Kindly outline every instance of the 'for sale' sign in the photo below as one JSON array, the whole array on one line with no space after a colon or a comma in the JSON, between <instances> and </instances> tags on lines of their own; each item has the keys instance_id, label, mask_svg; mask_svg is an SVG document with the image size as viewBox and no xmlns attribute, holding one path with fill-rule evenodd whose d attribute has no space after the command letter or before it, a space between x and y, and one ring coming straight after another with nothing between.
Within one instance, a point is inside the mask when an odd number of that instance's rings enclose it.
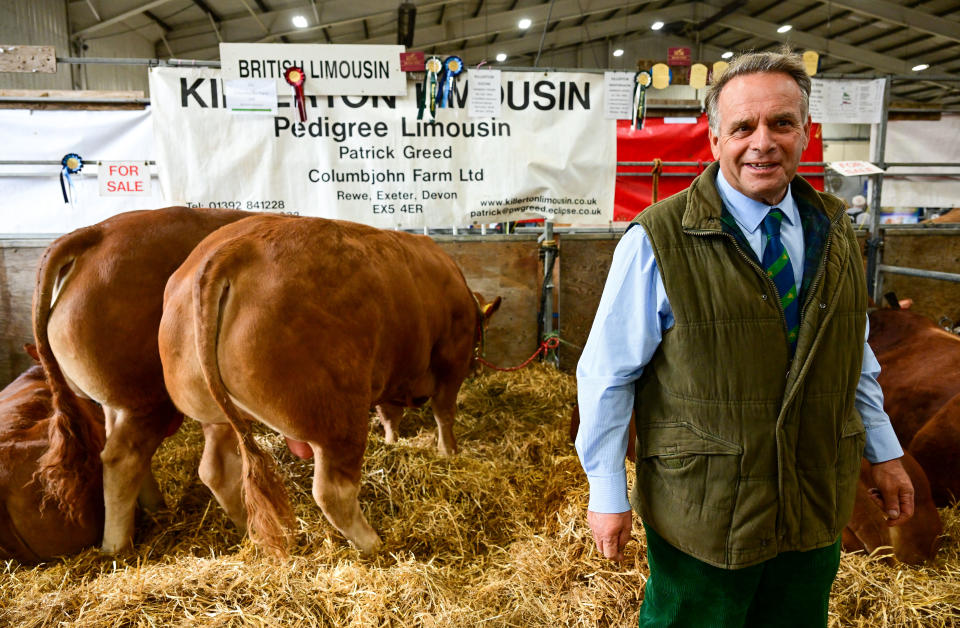
<instances>
[{"instance_id":1,"label":"'for sale' sign","mask_svg":"<svg viewBox=\"0 0 960 628\"><path fill-rule=\"evenodd\" d=\"M149 167L145 161L107 161L98 163L98 172L99 192L100 196L127 196L150 195L150 186L151 180Z\"/></svg>"}]
</instances>

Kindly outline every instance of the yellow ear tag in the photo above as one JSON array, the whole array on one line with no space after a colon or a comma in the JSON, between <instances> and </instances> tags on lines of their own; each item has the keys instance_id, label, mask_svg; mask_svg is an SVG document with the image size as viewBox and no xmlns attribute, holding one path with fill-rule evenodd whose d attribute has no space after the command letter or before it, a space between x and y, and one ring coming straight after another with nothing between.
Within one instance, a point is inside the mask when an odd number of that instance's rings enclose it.
<instances>
[{"instance_id":1,"label":"yellow ear tag","mask_svg":"<svg viewBox=\"0 0 960 628\"><path fill-rule=\"evenodd\" d=\"M729 66L728 62L722 61L718 61L713 64L713 73L712 82L716 83Z\"/></svg>"},{"instance_id":2,"label":"yellow ear tag","mask_svg":"<svg viewBox=\"0 0 960 628\"><path fill-rule=\"evenodd\" d=\"M809 50L802 53L802 58L805 71L808 76L813 76L817 73L819 56L817 52Z\"/></svg>"},{"instance_id":3,"label":"yellow ear tag","mask_svg":"<svg viewBox=\"0 0 960 628\"><path fill-rule=\"evenodd\" d=\"M690 86L697 89L704 88L706 84L708 70L705 65L698 63L692 65L690 69L690 78L689 82Z\"/></svg>"},{"instance_id":4,"label":"yellow ear tag","mask_svg":"<svg viewBox=\"0 0 960 628\"><path fill-rule=\"evenodd\" d=\"M486 303L482 308L482 313L484 317L490 316L489 315L489 313L492 308L492 303Z\"/></svg>"},{"instance_id":5,"label":"yellow ear tag","mask_svg":"<svg viewBox=\"0 0 960 628\"><path fill-rule=\"evenodd\" d=\"M652 67L652 86L657 89L664 89L670 84L670 71L668 65L659 62Z\"/></svg>"}]
</instances>

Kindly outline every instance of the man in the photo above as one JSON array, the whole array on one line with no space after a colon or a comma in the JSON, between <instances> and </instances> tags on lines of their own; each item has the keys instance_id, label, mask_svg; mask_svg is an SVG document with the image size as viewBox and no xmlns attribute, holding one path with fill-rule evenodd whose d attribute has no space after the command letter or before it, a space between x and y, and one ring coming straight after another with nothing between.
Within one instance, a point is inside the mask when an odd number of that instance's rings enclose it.
<instances>
[{"instance_id":1,"label":"man","mask_svg":"<svg viewBox=\"0 0 960 628\"><path fill-rule=\"evenodd\" d=\"M588 342L577 368L581 422L576 446L590 483L588 519L598 550L617 561L632 532L631 502L646 530L650 571L639 621L640 627L826 626L829 591L839 565L840 534L851 513L862 453L871 463L889 525L904 523L913 513L913 488L899 460L903 453L882 407L878 363L865 341L867 293L859 249L840 200L815 190L795 172L810 135L808 108L810 81L798 56L785 51L742 55L711 87L706 97L711 148L716 160L689 188L641 213L618 245ZM637 474L628 503L623 462L631 410L636 410Z\"/></svg>"}]
</instances>

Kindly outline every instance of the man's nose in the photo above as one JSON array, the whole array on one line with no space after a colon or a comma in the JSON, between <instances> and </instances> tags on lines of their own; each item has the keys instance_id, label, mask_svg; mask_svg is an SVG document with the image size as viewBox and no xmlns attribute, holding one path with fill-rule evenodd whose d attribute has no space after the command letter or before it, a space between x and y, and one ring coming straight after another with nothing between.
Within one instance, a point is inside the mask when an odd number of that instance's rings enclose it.
<instances>
[{"instance_id":1,"label":"man's nose","mask_svg":"<svg viewBox=\"0 0 960 628\"><path fill-rule=\"evenodd\" d=\"M775 143L773 141L773 136L769 129L764 125L759 125L751 136L750 148L759 152L765 153L771 150L775 147Z\"/></svg>"}]
</instances>

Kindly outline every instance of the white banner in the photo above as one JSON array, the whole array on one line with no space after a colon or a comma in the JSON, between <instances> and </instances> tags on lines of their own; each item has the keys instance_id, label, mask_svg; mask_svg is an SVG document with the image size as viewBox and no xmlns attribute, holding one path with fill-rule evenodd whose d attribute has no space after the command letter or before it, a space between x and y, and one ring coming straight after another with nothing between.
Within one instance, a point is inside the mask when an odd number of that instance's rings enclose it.
<instances>
[{"instance_id":1,"label":"white banner","mask_svg":"<svg viewBox=\"0 0 960 628\"><path fill-rule=\"evenodd\" d=\"M562 223L603 223L612 219L616 155L616 122L603 117L603 76L565 73L503 73L501 117L469 118L466 104L469 97L469 71L459 80L453 108L437 109L435 122L418 118L416 91L421 85L409 83L406 97L330 96L307 98L307 122L299 123L289 97L281 97L278 117L233 117L224 106L220 71L200 68L152 68L149 75L160 183L169 202L285 212L350 220L385 228L421 228L546 218Z\"/></svg>"},{"instance_id":2,"label":"white banner","mask_svg":"<svg viewBox=\"0 0 960 628\"><path fill-rule=\"evenodd\" d=\"M166 206L157 185L148 196L99 196L98 160L146 162L153 159L153 133L149 110L125 111L35 111L18 109L0 111L0 160L8 162L52 161L55 165L7 164L0 166L0 234L62 234L82 226L93 224L118 213L138 209L149 209ZM59 177L61 160L66 153L78 153L85 161L81 172L71 175L73 206L64 202Z\"/></svg>"}]
</instances>

